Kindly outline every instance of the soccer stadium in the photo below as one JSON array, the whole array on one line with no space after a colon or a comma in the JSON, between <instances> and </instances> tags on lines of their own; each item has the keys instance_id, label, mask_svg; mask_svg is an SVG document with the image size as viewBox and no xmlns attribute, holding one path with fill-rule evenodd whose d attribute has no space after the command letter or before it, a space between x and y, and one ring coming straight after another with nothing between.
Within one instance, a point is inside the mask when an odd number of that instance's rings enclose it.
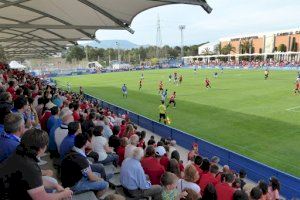
<instances>
[{"instance_id":1,"label":"soccer stadium","mask_svg":"<svg viewBox=\"0 0 300 200\"><path fill-rule=\"evenodd\" d=\"M300 4L290 0L284 3L279 0L271 4L257 0L252 2L200 0L2 0L0 7L0 200L21 200L25 199L42 200L72 199L79 200L237 200L300 200L300 122L300 30L297 26ZM279 16L271 15L277 12L289 14Z\"/></svg>"}]
</instances>

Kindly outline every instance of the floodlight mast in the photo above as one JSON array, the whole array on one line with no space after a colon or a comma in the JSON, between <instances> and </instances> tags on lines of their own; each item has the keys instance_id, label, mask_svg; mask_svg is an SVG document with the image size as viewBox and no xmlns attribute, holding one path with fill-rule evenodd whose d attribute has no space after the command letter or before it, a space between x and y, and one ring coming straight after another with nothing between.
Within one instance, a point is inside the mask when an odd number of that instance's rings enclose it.
<instances>
[{"instance_id":1,"label":"floodlight mast","mask_svg":"<svg viewBox=\"0 0 300 200\"><path fill-rule=\"evenodd\" d=\"M181 33L181 59L184 55L183 48L183 30L184 30L186 26L184 25L179 25L179 29Z\"/></svg>"}]
</instances>

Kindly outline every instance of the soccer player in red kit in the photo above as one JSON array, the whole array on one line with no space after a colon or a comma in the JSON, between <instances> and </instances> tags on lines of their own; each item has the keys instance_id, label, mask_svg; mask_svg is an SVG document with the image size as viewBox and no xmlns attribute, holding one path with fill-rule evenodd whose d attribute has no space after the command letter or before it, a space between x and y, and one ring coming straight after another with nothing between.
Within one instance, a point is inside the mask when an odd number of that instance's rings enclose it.
<instances>
[{"instance_id":1,"label":"soccer player in red kit","mask_svg":"<svg viewBox=\"0 0 300 200\"><path fill-rule=\"evenodd\" d=\"M176 92L174 91L172 95L170 96L169 105L168 103L167 107L171 104L173 104L173 107L176 108L176 104L175 100L176 96Z\"/></svg>"},{"instance_id":2,"label":"soccer player in red kit","mask_svg":"<svg viewBox=\"0 0 300 200\"><path fill-rule=\"evenodd\" d=\"M205 87L207 88L211 88L210 81L206 76L205 83Z\"/></svg>"}]
</instances>

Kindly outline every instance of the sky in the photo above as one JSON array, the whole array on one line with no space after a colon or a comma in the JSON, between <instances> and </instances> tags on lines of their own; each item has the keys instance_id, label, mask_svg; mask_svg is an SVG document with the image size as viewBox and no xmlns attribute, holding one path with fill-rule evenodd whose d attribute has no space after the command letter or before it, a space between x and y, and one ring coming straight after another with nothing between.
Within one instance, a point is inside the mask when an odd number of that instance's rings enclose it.
<instances>
[{"instance_id":1,"label":"sky","mask_svg":"<svg viewBox=\"0 0 300 200\"><path fill-rule=\"evenodd\" d=\"M123 30L98 30L96 34L97 40L107 40L122 39L130 41L139 45L156 45L157 20L159 15L160 20L162 44L173 46L180 45L180 36L179 25L185 25L184 36L184 45L191 45L198 44L209 41L210 42L218 41L220 38L238 35L248 33L255 33L289 29L300 28L300 0L207 0L208 4L213 8L212 14L207 14L200 6L182 5L171 5L154 8L143 12L136 16L132 22L131 27L136 32L133 34Z\"/></svg>"}]
</instances>

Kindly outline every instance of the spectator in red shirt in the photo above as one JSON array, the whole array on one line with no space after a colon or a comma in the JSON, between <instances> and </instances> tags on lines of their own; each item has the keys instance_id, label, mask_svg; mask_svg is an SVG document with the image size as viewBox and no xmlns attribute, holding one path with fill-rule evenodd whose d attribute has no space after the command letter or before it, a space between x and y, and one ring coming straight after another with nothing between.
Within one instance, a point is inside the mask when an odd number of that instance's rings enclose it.
<instances>
[{"instance_id":1,"label":"spectator in red shirt","mask_svg":"<svg viewBox=\"0 0 300 200\"><path fill-rule=\"evenodd\" d=\"M125 147L126 147L128 143L128 139L125 137L124 137L120 139L120 145L117 149L116 152L119 157L118 165L121 166L124 159L125 153Z\"/></svg>"},{"instance_id":2,"label":"spectator in red shirt","mask_svg":"<svg viewBox=\"0 0 300 200\"><path fill-rule=\"evenodd\" d=\"M166 152L162 157L161 156L160 163L163 167L164 165L164 168L166 171L169 165L170 160L169 159L167 154ZM167 150L165 151L167 152L168 146L164 146L164 148Z\"/></svg>"},{"instance_id":3,"label":"spectator in red shirt","mask_svg":"<svg viewBox=\"0 0 300 200\"><path fill-rule=\"evenodd\" d=\"M8 92L12 95L13 99L13 101L16 97L16 92L14 86L15 88L15 82L12 80L8 82L9 87L7 88L6 92Z\"/></svg>"},{"instance_id":4,"label":"spectator in red shirt","mask_svg":"<svg viewBox=\"0 0 300 200\"><path fill-rule=\"evenodd\" d=\"M216 185L216 189L218 197L218 200L231 200L233 199L233 195L235 191L231 186L234 181L234 175L230 173L226 174L225 175L225 182L220 183Z\"/></svg>"},{"instance_id":5,"label":"spectator in red shirt","mask_svg":"<svg viewBox=\"0 0 300 200\"><path fill-rule=\"evenodd\" d=\"M91 107L89 105L87 101L88 100L84 100L82 104L80 106L81 110L85 110Z\"/></svg>"},{"instance_id":6,"label":"spectator in red shirt","mask_svg":"<svg viewBox=\"0 0 300 200\"><path fill-rule=\"evenodd\" d=\"M146 136L146 132L145 131L141 131L138 145L136 146L139 147L140 147L144 149L146 148L146 145L144 140Z\"/></svg>"},{"instance_id":7,"label":"spectator in red shirt","mask_svg":"<svg viewBox=\"0 0 300 200\"><path fill-rule=\"evenodd\" d=\"M123 120L121 122L119 135L117 135L121 138L122 138L125 132L126 128L126 122L127 121Z\"/></svg>"},{"instance_id":8,"label":"spectator in red shirt","mask_svg":"<svg viewBox=\"0 0 300 200\"><path fill-rule=\"evenodd\" d=\"M216 186L218 182L216 178L215 177L215 176L218 172L219 169L217 165L212 165L210 166L210 170L208 173L207 171L203 173L202 173L199 183L199 185L201 189L201 194L202 196L206 187L209 183L214 184L212 185Z\"/></svg>"},{"instance_id":9,"label":"spectator in red shirt","mask_svg":"<svg viewBox=\"0 0 300 200\"><path fill-rule=\"evenodd\" d=\"M176 150L172 152L171 155L171 160L173 158L177 160L179 164L180 173L181 172L185 171L184 170L184 167L182 161L180 159L180 155L178 151Z\"/></svg>"},{"instance_id":10,"label":"spectator in red shirt","mask_svg":"<svg viewBox=\"0 0 300 200\"><path fill-rule=\"evenodd\" d=\"M146 153L144 158L141 160L141 164L145 172L149 177L150 180L152 185L160 184L160 179L162 175L165 171L164 167L159 163L159 158L166 153L165 149L161 146L156 148L156 149L152 146L148 146L146 149Z\"/></svg>"},{"instance_id":11,"label":"spectator in red shirt","mask_svg":"<svg viewBox=\"0 0 300 200\"><path fill-rule=\"evenodd\" d=\"M133 134L134 136L135 132L134 128L132 124L127 124L126 129L122 137L127 137L129 139Z\"/></svg>"},{"instance_id":12,"label":"spectator in red shirt","mask_svg":"<svg viewBox=\"0 0 300 200\"><path fill-rule=\"evenodd\" d=\"M79 111L79 106L78 102L77 102L73 104L73 108L74 108L73 112L73 116L74 120L75 121L79 122L80 118Z\"/></svg>"},{"instance_id":13,"label":"spectator in red shirt","mask_svg":"<svg viewBox=\"0 0 300 200\"><path fill-rule=\"evenodd\" d=\"M201 156L199 155L195 157L194 160L193 164L197 171L199 175L199 180L196 182L199 183L200 178L203 172L201 168L200 168L202 164L203 160Z\"/></svg>"}]
</instances>

